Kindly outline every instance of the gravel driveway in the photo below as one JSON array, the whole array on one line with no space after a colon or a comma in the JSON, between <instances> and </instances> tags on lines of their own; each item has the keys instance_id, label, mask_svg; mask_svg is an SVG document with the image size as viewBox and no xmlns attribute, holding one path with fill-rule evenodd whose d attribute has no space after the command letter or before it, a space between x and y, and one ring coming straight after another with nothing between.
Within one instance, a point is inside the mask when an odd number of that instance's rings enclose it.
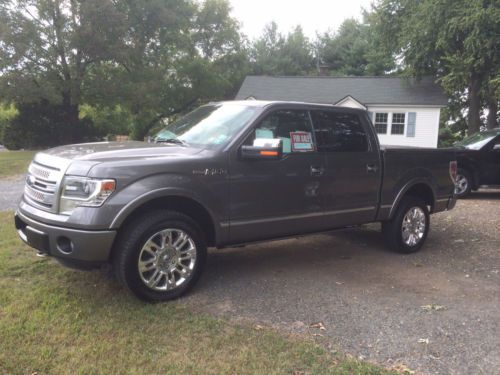
<instances>
[{"instance_id":1,"label":"gravel driveway","mask_svg":"<svg viewBox=\"0 0 500 375\"><path fill-rule=\"evenodd\" d=\"M326 347L347 352L365 360L372 360L389 367L398 363L424 374L500 374L500 190L489 190L473 194L470 199L459 201L455 210L434 215L427 244L420 253L405 256L389 252L384 246L376 225L354 230L211 252L205 272L194 292L183 301L197 309L236 320L274 327L288 331L310 335ZM320 321L326 330L309 327Z\"/></svg>"},{"instance_id":2,"label":"gravel driveway","mask_svg":"<svg viewBox=\"0 0 500 375\"><path fill-rule=\"evenodd\" d=\"M22 174L20 175L12 176L4 178L0 178L0 211L5 210L12 210L16 208L22 194L24 186L26 175Z\"/></svg>"}]
</instances>

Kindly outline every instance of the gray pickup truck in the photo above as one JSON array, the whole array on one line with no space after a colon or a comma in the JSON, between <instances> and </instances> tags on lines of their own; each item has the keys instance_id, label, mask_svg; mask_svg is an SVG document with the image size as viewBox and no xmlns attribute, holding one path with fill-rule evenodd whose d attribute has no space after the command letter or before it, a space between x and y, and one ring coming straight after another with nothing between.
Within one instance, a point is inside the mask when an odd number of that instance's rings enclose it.
<instances>
[{"instance_id":1,"label":"gray pickup truck","mask_svg":"<svg viewBox=\"0 0 500 375\"><path fill-rule=\"evenodd\" d=\"M41 254L51 256L69 267L88 268L111 264L119 281L138 297L150 301L163 301L178 297L195 284L203 269L208 247L220 248L331 230L373 222L381 222L383 234L391 248L402 253L410 253L422 248L429 230L429 214L453 208L455 204L456 161L453 150L381 148L367 113L361 110L325 105L282 102L235 101L207 104L172 123L158 133L153 142L108 142L63 146L38 153L29 167L24 193L15 216L15 224L20 238Z\"/></svg>"}]
</instances>

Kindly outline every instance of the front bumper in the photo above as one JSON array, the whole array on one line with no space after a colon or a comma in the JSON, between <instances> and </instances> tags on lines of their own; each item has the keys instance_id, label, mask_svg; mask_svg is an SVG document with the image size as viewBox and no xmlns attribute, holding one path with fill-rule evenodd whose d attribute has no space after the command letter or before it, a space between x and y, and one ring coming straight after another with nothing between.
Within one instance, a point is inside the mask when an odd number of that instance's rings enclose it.
<instances>
[{"instance_id":1,"label":"front bumper","mask_svg":"<svg viewBox=\"0 0 500 375\"><path fill-rule=\"evenodd\" d=\"M79 264L86 265L104 263L109 260L111 249L116 235L116 231L89 231L73 229L50 225L45 224L34 220L17 211L15 215L15 225L19 236L23 241L43 254L53 256L65 264Z\"/></svg>"}]
</instances>

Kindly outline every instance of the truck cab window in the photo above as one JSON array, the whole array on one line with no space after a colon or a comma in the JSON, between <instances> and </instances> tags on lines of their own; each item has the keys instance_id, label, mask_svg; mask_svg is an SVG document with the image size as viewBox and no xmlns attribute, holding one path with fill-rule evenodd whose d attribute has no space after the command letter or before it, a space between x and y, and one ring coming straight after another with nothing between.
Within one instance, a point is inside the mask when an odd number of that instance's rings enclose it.
<instances>
[{"instance_id":1,"label":"truck cab window","mask_svg":"<svg viewBox=\"0 0 500 375\"><path fill-rule=\"evenodd\" d=\"M312 134L312 128L307 111L297 110L279 110L272 113L262 120L245 142L245 145L253 145L256 139L280 139L283 147L283 153L287 153L310 152L315 150Z\"/></svg>"},{"instance_id":2,"label":"truck cab window","mask_svg":"<svg viewBox=\"0 0 500 375\"><path fill-rule=\"evenodd\" d=\"M318 150L324 152L364 152L368 151L368 142L366 133L360 121L359 116L355 114L329 111L311 111L311 115L313 120Z\"/></svg>"}]
</instances>

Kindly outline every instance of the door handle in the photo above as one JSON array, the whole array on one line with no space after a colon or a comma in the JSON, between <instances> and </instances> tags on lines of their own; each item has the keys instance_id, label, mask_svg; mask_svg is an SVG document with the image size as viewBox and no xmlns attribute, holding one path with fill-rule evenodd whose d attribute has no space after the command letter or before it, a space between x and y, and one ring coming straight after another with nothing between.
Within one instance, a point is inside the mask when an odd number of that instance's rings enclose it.
<instances>
[{"instance_id":1,"label":"door handle","mask_svg":"<svg viewBox=\"0 0 500 375\"><path fill-rule=\"evenodd\" d=\"M322 176L324 173L324 168L322 167L311 166L310 169L311 176Z\"/></svg>"},{"instance_id":2,"label":"door handle","mask_svg":"<svg viewBox=\"0 0 500 375\"><path fill-rule=\"evenodd\" d=\"M368 173L376 173L378 170L378 166L375 164L367 164L366 167Z\"/></svg>"}]
</instances>

